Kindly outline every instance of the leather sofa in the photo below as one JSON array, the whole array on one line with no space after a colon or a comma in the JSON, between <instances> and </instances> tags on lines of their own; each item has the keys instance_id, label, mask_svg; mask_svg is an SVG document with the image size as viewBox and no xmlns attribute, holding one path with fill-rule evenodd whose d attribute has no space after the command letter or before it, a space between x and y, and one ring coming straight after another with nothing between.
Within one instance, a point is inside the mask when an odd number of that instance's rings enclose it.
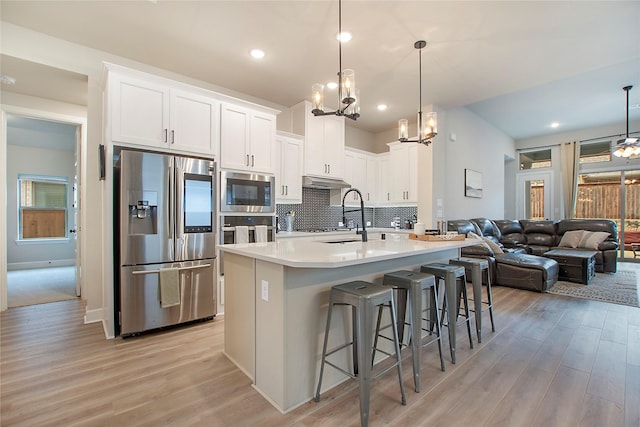
<instances>
[{"instance_id":1,"label":"leather sofa","mask_svg":"<svg viewBox=\"0 0 640 427\"><path fill-rule=\"evenodd\" d=\"M617 268L617 226L615 222L603 219L589 219L552 221L544 220L491 220L484 218L475 218L467 220L448 220L448 230L467 235L470 231L497 244L504 254L498 253L486 245L475 245L461 249L463 256L481 257L489 261L492 283L542 292L549 288L557 280L558 266L554 260L543 257L544 252L557 248L565 232L578 230L597 231L606 231L609 235L604 242L600 243L596 252L596 272L615 272ZM570 251L584 251L592 249L571 248Z\"/></svg>"}]
</instances>

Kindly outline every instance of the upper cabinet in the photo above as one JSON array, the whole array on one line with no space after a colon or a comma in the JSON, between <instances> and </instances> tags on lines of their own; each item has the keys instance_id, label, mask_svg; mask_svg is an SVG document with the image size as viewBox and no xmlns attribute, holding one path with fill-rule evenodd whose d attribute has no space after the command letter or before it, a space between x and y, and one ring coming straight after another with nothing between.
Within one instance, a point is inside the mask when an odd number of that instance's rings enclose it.
<instances>
[{"instance_id":1,"label":"upper cabinet","mask_svg":"<svg viewBox=\"0 0 640 427\"><path fill-rule=\"evenodd\" d=\"M316 117L311 113L312 107L311 102L304 101L292 107L293 133L304 135L304 166L303 171L304 175L344 179L345 127L344 118L336 116L326 116Z\"/></svg>"},{"instance_id":2,"label":"upper cabinet","mask_svg":"<svg viewBox=\"0 0 640 427\"><path fill-rule=\"evenodd\" d=\"M162 81L156 82L152 77L145 79L110 72L109 79L110 121L111 141L163 150L172 150L213 156L217 154L219 129L218 121L219 113L219 102L213 98L175 88Z\"/></svg>"},{"instance_id":3,"label":"upper cabinet","mask_svg":"<svg viewBox=\"0 0 640 427\"><path fill-rule=\"evenodd\" d=\"M221 168L268 173L274 173L273 156L273 147L276 131L276 116L231 104L224 103L221 108L221 137L220 160Z\"/></svg>"},{"instance_id":4,"label":"upper cabinet","mask_svg":"<svg viewBox=\"0 0 640 427\"><path fill-rule=\"evenodd\" d=\"M269 173L273 173L273 145L276 132L276 120L277 110L169 79L113 64L106 64L106 79L105 110L107 114L105 126L107 140L112 143L150 149L157 151L190 154L206 157L217 157L221 168Z\"/></svg>"},{"instance_id":5,"label":"upper cabinet","mask_svg":"<svg viewBox=\"0 0 640 427\"><path fill-rule=\"evenodd\" d=\"M390 163L389 168L392 173L391 181L392 181L391 203L398 204L412 203L417 203L417 150L420 144L410 143L399 143L390 146Z\"/></svg>"},{"instance_id":6,"label":"upper cabinet","mask_svg":"<svg viewBox=\"0 0 640 427\"><path fill-rule=\"evenodd\" d=\"M282 132L278 132L275 139L274 150L275 183L276 191L276 203L287 203L291 204L302 203L302 170L303 148L303 138L300 136L289 134Z\"/></svg>"},{"instance_id":7,"label":"upper cabinet","mask_svg":"<svg viewBox=\"0 0 640 427\"><path fill-rule=\"evenodd\" d=\"M351 185L351 187L359 190L363 196L363 200L366 206L373 206L378 203L377 190L378 176L377 178L378 161L376 155L349 148L345 148L345 173L344 180ZM345 199L345 205L355 206L359 206L360 200L356 192L350 192ZM345 188L342 192L343 196L349 190Z\"/></svg>"}]
</instances>

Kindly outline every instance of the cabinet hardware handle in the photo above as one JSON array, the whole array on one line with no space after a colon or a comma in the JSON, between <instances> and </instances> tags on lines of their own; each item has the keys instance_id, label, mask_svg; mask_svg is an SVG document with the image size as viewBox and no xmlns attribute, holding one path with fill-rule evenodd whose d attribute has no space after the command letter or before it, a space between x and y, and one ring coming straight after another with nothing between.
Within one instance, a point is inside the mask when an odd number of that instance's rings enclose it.
<instances>
[{"instance_id":1,"label":"cabinet hardware handle","mask_svg":"<svg viewBox=\"0 0 640 427\"><path fill-rule=\"evenodd\" d=\"M168 134L168 129L165 128L164 131L164 142L167 143L168 141L167 142Z\"/></svg>"},{"instance_id":2,"label":"cabinet hardware handle","mask_svg":"<svg viewBox=\"0 0 640 427\"><path fill-rule=\"evenodd\" d=\"M328 165L328 173L331 174L330 166L332 165L328 164L327 167Z\"/></svg>"},{"instance_id":3,"label":"cabinet hardware handle","mask_svg":"<svg viewBox=\"0 0 640 427\"><path fill-rule=\"evenodd\" d=\"M249 156L247 153L246 158L246 166L249 166L250 165L249 160Z\"/></svg>"},{"instance_id":4,"label":"cabinet hardware handle","mask_svg":"<svg viewBox=\"0 0 640 427\"><path fill-rule=\"evenodd\" d=\"M175 132L173 129L171 132L171 144L174 144L175 140Z\"/></svg>"},{"instance_id":5,"label":"cabinet hardware handle","mask_svg":"<svg viewBox=\"0 0 640 427\"><path fill-rule=\"evenodd\" d=\"M254 167L255 165L254 159L254 155L251 155L251 166Z\"/></svg>"},{"instance_id":6,"label":"cabinet hardware handle","mask_svg":"<svg viewBox=\"0 0 640 427\"><path fill-rule=\"evenodd\" d=\"M285 186L286 191L286 195L288 195L288 185Z\"/></svg>"}]
</instances>

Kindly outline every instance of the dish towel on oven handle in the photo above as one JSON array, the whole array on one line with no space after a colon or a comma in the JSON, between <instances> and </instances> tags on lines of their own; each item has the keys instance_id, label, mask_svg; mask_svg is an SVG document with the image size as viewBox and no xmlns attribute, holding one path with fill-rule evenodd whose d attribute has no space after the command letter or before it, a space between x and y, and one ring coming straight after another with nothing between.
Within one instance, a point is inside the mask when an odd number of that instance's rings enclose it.
<instances>
[{"instance_id":1,"label":"dish towel on oven handle","mask_svg":"<svg viewBox=\"0 0 640 427\"><path fill-rule=\"evenodd\" d=\"M248 226L236 226L235 229L235 238L234 243L248 243L249 241L249 237Z\"/></svg>"},{"instance_id":2,"label":"dish towel on oven handle","mask_svg":"<svg viewBox=\"0 0 640 427\"><path fill-rule=\"evenodd\" d=\"M267 226L265 225L256 225L255 228L255 242L258 243L268 242Z\"/></svg>"}]
</instances>

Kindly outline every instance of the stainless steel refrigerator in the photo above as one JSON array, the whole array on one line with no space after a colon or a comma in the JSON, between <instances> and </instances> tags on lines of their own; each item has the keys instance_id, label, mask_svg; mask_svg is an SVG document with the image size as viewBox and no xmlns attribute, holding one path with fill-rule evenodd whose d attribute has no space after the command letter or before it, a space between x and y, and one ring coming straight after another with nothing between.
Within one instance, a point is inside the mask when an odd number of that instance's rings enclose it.
<instances>
[{"instance_id":1,"label":"stainless steel refrigerator","mask_svg":"<svg viewBox=\"0 0 640 427\"><path fill-rule=\"evenodd\" d=\"M144 331L201 319L211 319L216 315L215 230L215 163L210 160L123 149L116 149L114 153L114 253L117 268L114 292L118 333L123 337Z\"/></svg>"}]
</instances>

